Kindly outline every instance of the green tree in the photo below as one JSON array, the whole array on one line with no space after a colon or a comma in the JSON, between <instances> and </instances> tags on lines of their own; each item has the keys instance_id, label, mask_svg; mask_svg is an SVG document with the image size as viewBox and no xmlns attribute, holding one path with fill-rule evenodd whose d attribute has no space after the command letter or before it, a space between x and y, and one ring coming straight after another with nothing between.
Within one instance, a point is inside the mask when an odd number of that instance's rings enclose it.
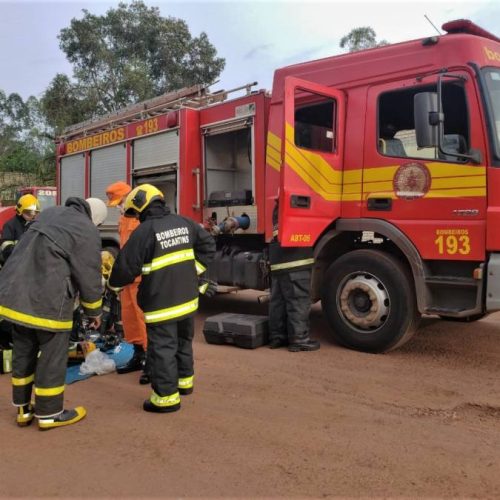
<instances>
[{"instance_id":1,"label":"green tree","mask_svg":"<svg viewBox=\"0 0 500 500\"><path fill-rule=\"evenodd\" d=\"M101 114L112 112L129 104L157 96L165 92L200 83L210 84L218 77L225 65L225 59L217 57L217 52L204 32L198 37L192 37L185 21L171 17L161 17L158 7L147 7L142 0L128 4L119 2L118 7L108 10L105 15L97 16L84 9L82 19L72 19L69 27L62 30L59 36L60 46L73 68L74 83L62 75L57 75L51 83L43 98L43 109L51 125L57 128Z\"/></svg>"},{"instance_id":2,"label":"green tree","mask_svg":"<svg viewBox=\"0 0 500 500\"><path fill-rule=\"evenodd\" d=\"M0 89L0 171L12 171L29 172L50 179L54 179L54 165L50 161L54 151L53 141L46 126L39 102L35 97L29 97L25 102L18 94L14 93L7 95Z\"/></svg>"},{"instance_id":3,"label":"green tree","mask_svg":"<svg viewBox=\"0 0 500 500\"><path fill-rule=\"evenodd\" d=\"M92 115L97 106L96 102L88 92L83 92L78 85L71 82L68 76L61 74L57 74L51 82L42 97L40 103L41 109L48 124L57 134L67 125L80 122Z\"/></svg>"},{"instance_id":4,"label":"green tree","mask_svg":"<svg viewBox=\"0 0 500 500\"><path fill-rule=\"evenodd\" d=\"M348 34L341 38L339 46L343 48L347 47L348 51L351 52L387 45L389 43L385 40L377 41L375 31L370 27L359 27L351 30Z\"/></svg>"}]
</instances>

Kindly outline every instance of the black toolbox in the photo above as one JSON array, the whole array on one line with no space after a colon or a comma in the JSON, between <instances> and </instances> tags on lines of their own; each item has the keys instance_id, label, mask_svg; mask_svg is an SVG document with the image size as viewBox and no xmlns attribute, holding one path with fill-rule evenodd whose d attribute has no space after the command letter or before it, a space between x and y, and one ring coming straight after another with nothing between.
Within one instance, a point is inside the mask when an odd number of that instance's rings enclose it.
<instances>
[{"instance_id":1,"label":"black toolbox","mask_svg":"<svg viewBox=\"0 0 500 500\"><path fill-rule=\"evenodd\" d=\"M243 314L224 313L206 318L203 331L206 342L210 344L228 344L249 349L253 349L268 343L268 317L264 316Z\"/></svg>"}]
</instances>

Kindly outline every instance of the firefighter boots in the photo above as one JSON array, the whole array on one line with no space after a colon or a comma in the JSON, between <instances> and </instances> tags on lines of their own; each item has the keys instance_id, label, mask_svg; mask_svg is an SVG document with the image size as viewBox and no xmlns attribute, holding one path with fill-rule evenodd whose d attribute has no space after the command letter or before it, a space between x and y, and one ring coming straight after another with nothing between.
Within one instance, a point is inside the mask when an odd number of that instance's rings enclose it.
<instances>
[{"instance_id":1,"label":"firefighter boots","mask_svg":"<svg viewBox=\"0 0 500 500\"><path fill-rule=\"evenodd\" d=\"M143 406L144 411L150 412L161 413L165 413L174 412L180 409L180 396L178 391L174 393L167 396L162 396L158 395L154 390L149 399L144 401Z\"/></svg>"},{"instance_id":2,"label":"firefighter boots","mask_svg":"<svg viewBox=\"0 0 500 500\"><path fill-rule=\"evenodd\" d=\"M192 376L184 377L180 377L178 380L178 390L180 395L188 395L193 393L194 381L194 375L190 375Z\"/></svg>"},{"instance_id":3,"label":"firefighter boots","mask_svg":"<svg viewBox=\"0 0 500 500\"><path fill-rule=\"evenodd\" d=\"M30 404L18 407L18 412L16 417L16 421L19 427L23 427L27 426L31 424L34 418L34 407Z\"/></svg>"},{"instance_id":4,"label":"firefighter boots","mask_svg":"<svg viewBox=\"0 0 500 500\"><path fill-rule=\"evenodd\" d=\"M270 349L276 349L282 347L284 347L288 345L288 343L285 339L276 337L270 340L268 345Z\"/></svg>"},{"instance_id":5,"label":"firefighter boots","mask_svg":"<svg viewBox=\"0 0 500 500\"><path fill-rule=\"evenodd\" d=\"M315 351L320 349L320 345L319 341L306 338L306 339L294 342L292 342L288 345L288 349L290 352L309 351Z\"/></svg>"},{"instance_id":6,"label":"firefighter boots","mask_svg":"<svg viewBox=\"0 0 500 500\"><path fill-rule=\"evenodd\" d=\"M165 413L174 412L180 409L180 403L170 406L158 406L154 404L149 400L145 400L143 404L143 410L149 412L161 413Z\"/></svg>"},{"instance_id":7,"label":"firefighter boots","mask_svg":"<svg viewBox=\"0 0 500 500\"><path fill-rule=\"evenodd\" d=\"M52 428L70 425L75 423L79 421L85 417L86 411L84 407L76 407L75 409L69 410L65 410L57 416L48 418L38 418L39 430L47 430Z\"/></svg>"},{"instance_id":8,"label":"firefighter boots","mask_svg":"<svg viewBox=\"0 0 500 500\"><path fill-rule=\"evenodd\" d=\"M117 368L117 373L122 374L129 373L135 371L141 370L144 368L145 358L145 354L144 350L142 346L137 344L133 344L134 352L132 358L123 366Z\"/></svg>"},{"instance_id":9,"label":"firefighter boots","mask_svg":"<svg viewBox=\"0 0 500 500\"><path fill-rule=\"evenodd\" d=\"M150 376L149 371L147 365L147 361L143 369L143 370L139 379L139 382L141 385L145 385L150 383Z\"/></svg>"}]
</instances>

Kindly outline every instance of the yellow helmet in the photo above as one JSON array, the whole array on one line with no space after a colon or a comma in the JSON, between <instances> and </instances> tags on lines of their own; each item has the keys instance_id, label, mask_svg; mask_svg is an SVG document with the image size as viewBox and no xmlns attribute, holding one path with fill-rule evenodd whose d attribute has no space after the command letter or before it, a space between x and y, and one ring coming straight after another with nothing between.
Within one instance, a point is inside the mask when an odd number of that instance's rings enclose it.
<instances>
[{"instance_id":1,"label":"yellow helmet","mask_svg":"<svg viewBox=\"0 0 500 500\"><path fill-rule=\"evenodd\" d=\"M16 211L17 215L22 215L23 211L28 211L39 212L40 210L39 202L35 196L31 194L26 194L21 196L18 201L16 205Z\"/></svg>"},{"instance_id":2,"label":"yellow helmet","mask_svg":"<svg viewBox=\"0 0 500 500\"><path fill-rule=\"evenodd\" d=\"M108 280L111 274L111 271L115 261L115 259L114 255L110 252L106 250L102 250L104 251L101 251L101 264L102 262L101 271L102 275L105 280Z\"/></svg>"},{"instance_id":3,"label":"yellow helmet","mask_svg":"<svg viewBox=\"0 0 500 500\"><path fill-rule=\"evenodd\" d=\"M135 188L128 194L124 204L124 213L129 216L142 213L154 200L164 200L164 195L160 190L151 184L144 184Z\"/></svg>"}]
</instances>

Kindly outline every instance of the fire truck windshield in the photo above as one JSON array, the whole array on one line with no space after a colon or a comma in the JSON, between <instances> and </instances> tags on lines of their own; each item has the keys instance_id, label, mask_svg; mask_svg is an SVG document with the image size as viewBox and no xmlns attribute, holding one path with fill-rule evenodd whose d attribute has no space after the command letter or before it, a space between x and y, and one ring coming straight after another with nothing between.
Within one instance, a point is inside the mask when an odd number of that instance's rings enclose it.
<instances>
[{"instance_id":1,"label":"fire truck windshield","mask_svg":"<svg viewBox=\"0 0 500 500\"><path fill-rule=\"evenodd\" d=\"M489 96L489 100L491 107L493 124L496 132L496 141L495 148L497 157L500 157L500 68L484 68L484 73L487 89Z\"/></svg>"}]
</instances>

